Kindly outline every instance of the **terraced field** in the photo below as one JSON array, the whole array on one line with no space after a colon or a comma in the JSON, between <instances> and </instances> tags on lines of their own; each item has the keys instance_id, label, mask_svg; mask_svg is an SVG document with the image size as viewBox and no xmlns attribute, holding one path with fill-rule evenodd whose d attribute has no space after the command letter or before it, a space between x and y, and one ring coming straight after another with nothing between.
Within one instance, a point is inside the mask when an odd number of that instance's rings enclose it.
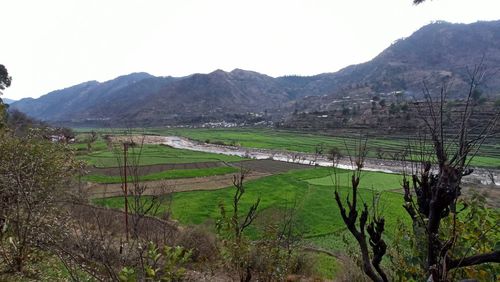
<instances>
[{"instance_id":1,"label":"terraced field","mask_svg":"<svg viewBox=\"0 0 500 282\"><path fill-rule=\"evenodd\" d=\"M163 135L173 135L186 137L203 142L208 141L212 143L217 143L232 144L245 147L286 150L292 151L314 153L317 146L322 144L324 149L325 154L330 147L336 147L341 150L344 155L348 154L346 146L351 152L355 145L360 139L359 135L348 134L339 136L329 136L318 133L308 133L292 131L268 129L237 128L233 129L191 129L181 128L179 129L148 129L147 133ZM407 147L409 143L414 147L419 140L415 136L395 136L372 135L367 137L368 141L367 145L368 157L391 159L397 154L401 153ZM500 139L497 137L490 137L481 147L476 157L472 160L471 164L475 166L485 167L500 168ZM431 144L427 143L426 147L431 150ZM412 158L418 159L416 155ZM452 144L449 148L453 148Z\"/></svg>"},{"instance_id":2,"label":"terraced field","mask_svg":"<svg viewBox=\"0 0 500 282\"><path fill-rule=\"evenodd\" d=\"M207 162L229 162L242 160L242 158L235 156L230 156L218 154L207 153L176 149L170 147L158 145L145 144L142 149L136 148L130 148L128 154L129 162L133 164L134 160L138 160L138 165L142 166L164 164L206 163ZM105 142L103 141L97 141L92 147L92 151L89 153L86 152L86 144L76 144L75 147L81 153L78 158L87 162L89 165L101 168L112 167L117 167L123 157L122 151L117 151L109 150Z\"/></svg>"},{"instance_id":3,"label":"terraced field","mask_svg":"<svg viewBox=\"0 0 500 282\"><path fill-rule=\"evenodd\" d=\"M337 236L335 240L329 237L334 234L342 233L345 229L339 214L338 208L333 197L334 186L326 183L324 179L329 178L332 172L330 168L312 168L314 169L296 170L252 180L246 182L246 193L242 199L241 209L245 210L260 197L261 201L259 208L260 218L257 222L263 222L275 213L292 206L297 206L297 220L306 238L313 244L327 239L331 241L328 245L319 243L319 246L333 250L339 250L343 246L341 236ZM232 186L227 188L210 191L192 191L175 193L171 207L174 218L183 224L202 224L208 222L215 222L219 216L218 204L222 202L229 206L234 192ZM379 207L386 217L388 230L396 229L396 220L404 214L401 194L385 190L397 188L400 180L396 177L386 180L386 174L374 172L367 174L363 177L360 196L366 203L372 203L372 199L380 192L380 202ZM106 207L117 208L123 207L123 197L113 197L104 199L96 199L95 203ZM349 171L339 170L339 189L345 197L349 191ZM251 231L253 236L257 236L259 229L259 223ZM373 186L369 184L375 181L382 185Z\"/></svg>"},{"instance_id":4,"label":"terraced field","mask_svg":"<svg viewBox=\"0 0 500 282\"><path fill-rule=\"evenodd\" d=\"M140 155L140 160L136 161L140 169L140 182L151 187L142 200L149 201L149 194L168 191L174 196L171 204L162 207L162 211L170 211L172 217L182 225L206 225L215 231L215 223L220 215L219 207L221 203L230 206L234 192L232 185L232 175L242 170L250 170L245 182L245 194L242 199L240 208L246 211L259 197L261 200L258 211L259 215L255 222L248 231L251 237L256 238L262 233L265 225L271 220L277 220L282 213L292 207L296 210L296 222L298 229L302 234L306 245L334 252L343 252L346 248L343 237L348 233L340 217L338 207L332 194L337 187L343 197L347 197L350 191L350 171L323 167L313 167L305 165L268 160L249 160L238 157L176 149L160 145L145 144L141 153L131 150L129 157L133 160ZM214 130L202 129L155 129L148 133L167 135L181 135L197 140L259 148L280 149L308 152L313 152L318 144L323 144L323 148L353 146L355 139L306 134L298 134L284 131L233 129ZM92 183L89 189L95 205L121 210L125 202L122 196L120 172L116 166L120 162L117 158L122 156L109 150L103 141L98 141L93 148L93 152L85 154L81 148L81 160L87 160L93 167L84 179ZM398 220L410 224L402 206L403 202L400 187L401 175L367 171L362 174L359 192L360 200L372 207L373 203L377 203L377 207L386 220L386 240L390 241L398 226ZM404 146L404 139L386 139L380 138L374 142L370 141L369 156L377 156L377 146L383 146L388 154ZM479 156L476 165L481 163L491 167L499 166L497 156ZM325 263L329 268L339 263L331 258L325 258ZM486 152L497 145L488 145ZM333 274L335 269L329 269L326 273ZM168 190L155 189L167 186Z\"/></svg>"}]
</instances>

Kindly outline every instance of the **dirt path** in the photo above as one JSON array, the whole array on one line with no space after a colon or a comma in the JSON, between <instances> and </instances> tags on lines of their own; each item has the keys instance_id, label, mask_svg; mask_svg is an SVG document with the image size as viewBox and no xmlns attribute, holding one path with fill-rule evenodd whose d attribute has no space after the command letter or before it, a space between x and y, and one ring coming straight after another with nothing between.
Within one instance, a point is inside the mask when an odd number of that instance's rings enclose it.
<instances>
[{"instance_id":1,"label":"dirt path","mask_svg":"<svg viewBox=\"0 0 500 282\"><path fill-rule=\"evenodd\" d=\"M141 185L147 185L148 189L146 190L145 195L160 194L171 192L178 192L202 190L214 190L232 186L233 174L224 174L226 175L221 175L205 177L191 178L177 179L158 181L141 182ZM100 198L118 196L123 195L121 184L104 184L88 183L88 191L91 198ZM259 172L251 172L246 176L246 180L251 180L258 179L272 174ZM129 189L133 189L133 183L128 184Z\"/></svg>"}]
</instances>

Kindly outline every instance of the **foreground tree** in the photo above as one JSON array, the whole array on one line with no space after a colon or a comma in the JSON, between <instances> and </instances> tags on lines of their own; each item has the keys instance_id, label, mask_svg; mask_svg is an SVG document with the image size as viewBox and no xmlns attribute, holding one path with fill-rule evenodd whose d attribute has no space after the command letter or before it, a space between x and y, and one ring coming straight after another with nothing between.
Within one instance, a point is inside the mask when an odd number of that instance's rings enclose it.
<instances>
[{"instance_id":1,"label":"foreground tree","mask_svg":"<svg viewBox=\"0 0 500 282\"><path fill-rule=\"evenodd\" d=\"M243 183L245 178L245 174L242 170L240 175L234 175L233 180L233 185L235 189L235 193L232 200L232 210L229 214L223 203L219 203L221 217L217 223L218 233L223 237L223 241L225 257L238 274L240 282L246 282L251 281L252 277L251 246L250 242L246 236L244 236L244 231L250 226L257 216L257 209L261 200L258 198L256 202L250 206L245 216L242 217L239 210L241 198L245 192L245 188Z\"/></svg>"},{"instance_id":2,"label":"foreground tree","mask_svg":"<svg viewBox=\"0 0 500 282\"><path fill-rule=\"evenodd\" d=\"M458 121L452 124L452 128L445 128L445 115L446 87L442 88L439 99L435 101L428 90L424 91L426 99L419 111L429 137L421 139L416 150L411 148L407 153L410 158L419 158L419 162L411 163L411 171L404 174L403 184L405 208L413 223L413 235L420 243L421 255L423 259L422 268L431 281L448 281L450 270L486 263L500 263L500 251L498 250L474 254L468 252L460 257L455 257L454 253L460 234L457 230L457 216L460 211L456 206L461 194L461 179L474 171L469 166L470 162L483 142L492 132L499 117L499 113L486 124L471 126L471 119L473 112L473 96L479 83L478 78L483 76L483 69L481 65L470 72L470 84L467 97L460 112L452 119ZM335 197L345 224L356 239L361 251L362 269L373 281L388 281L387 275L381 268L380 263L386 251L386 246L382 238L385 220L373 211L371 215L365 203L358 220L357 197L357 189L359 182L359 176L363 163L364 148L360 148L354 164L355 170L352 177L352 204L347 197L348 212L344 207L338 191L335 192ZM451 234L443 234L443 221L451 222ZM432 145L428 146L425 141L430 141Z\"/></svg>"},{"instance_id":3,"label":"foreground tree","mask_svg":"<svg viewBox=\"0 0 500 282\"><path fill-rule=\"evenodd\" d=\"M11 85L12 78L9 75L7 70L4 65L0 64L0 95L4 94L3 93L2 90L3 90ZM0 130L2 130L5 124L6 118L6 107L7 107L3 102L1 98L0 99Z\"/></svg>"},{"instance_id":4,"label":"foreground tree","mask_svg":"<svg viewBox=\"0 0 500 282\"><path fill-rule=\"evenodd\" d=\"M0 254L3 260L8 266L10 271L22 272L26 263L31 258L30 254L36 249L45 248L53 239L64 232L59 228L63 226L61 202L65 197L65 191L79 165L74 159L72 152L66 147L46 141L35 134L22 138L14 137L8 134L4 134L0 142L0 217L4 223L4 231L1 235L0 248Z\"/></svg>"},{"instance_id":5,"label":"foreground tree","mask_svg":"<svg viewBox=\"0 0 500 282\"><path fill-rule=\"evenodd\" d=\"M3 90L11 85L12 77L10 76L9 75L7 70L5 66L1 64L0 65L0 94L2 94L2 90Z\"/></svg>"},{"instance_id":6,"label":"foreground tree","mask_svg":"<svg viewBox=\"0 0 500 282\"><path fill-rule=\"evenodd\" d=\"M496 251L458 258L453 258L452 251L460 234L454 232L444 239L440 233L442 222L445 218L457 218L457 203L461 194L461 182L463 177L471 174L474 170L468 166L484 140L492 134L499 116L498 114L486 124L479 128L471 126L471 119L473 112L473 96L479 83L478 78L484 76L481 64L471 72L470 87L462 111L453 119L458 121L452 129L457 135L451 136L445 133L444 116L444 106L446 98L446 87L442 88L438 102L433 101L429 91L425 90L426 103L424 108L419 110L430 136L433 148L431 155L427 153L424 145L416 152L420 157L420 166L412 169L411 177L405 176L403 182L405 208L412 220L414 228L423 227L425 232L426 256L425 269L434 281L447 281L449 270L490 262L500 262L500 251ZM452 224L457 223L454 219ZM453 226L452 230L457 230Z\"/></svg>"},{"instance_id":7,"label":"foreground tree","mask_svg":"<svg viewBox=\"0 0 500 282\"><path fill-rule=\"evenodd\" d=\"M377 216L376 212L373 211L371 221L367 203L363 203L360 216L358 213L358 187L360 182L361 172L366 154L366 140L363 142L360 141L354 153L355 157L349 152L351 165L354 169L351 177L352 197L352 201L347 197L347 204L348 210L346 210L340 196L338 184L334 193L335 199L339 207L342 218L349 231L355 238L359 246L361 254L361 267L363 271L368 277L374 281L388 281L387 275L380 265L383 257L386 253L387 247L386 243L382 238L382 234L384 230L385 221L383 217ZM336 174L334 179L335 183L340 183Z\"/></svg>"}]
</instances>

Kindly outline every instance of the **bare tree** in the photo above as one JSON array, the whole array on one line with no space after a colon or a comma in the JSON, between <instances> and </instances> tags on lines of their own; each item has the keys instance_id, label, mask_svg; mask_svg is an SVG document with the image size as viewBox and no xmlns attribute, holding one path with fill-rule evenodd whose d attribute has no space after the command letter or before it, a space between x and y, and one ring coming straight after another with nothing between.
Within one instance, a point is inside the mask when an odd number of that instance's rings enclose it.
<instances>
[{"instance_id":1,"label":"bare tree","mask_svg":"<svg viewBox=\"0 0 500 282\"><path fill-rule=\"evenodd\" d=\"M96 132L92 130L87 137L86 141L87 143L87 151L90 152L92 151L92 146L95 141L97 141L98 136L97 132Z\"/></svg>"},{"instance_id":2,"label":"bare tree","mask_svg":"<svg viewBox=\"0 0 500 282\"><path fill-rule=\"evenodd\" d=\"M257 209L260 202L260 198L252 205L242 218L240 214L240 200L245 192L244 181L246 172L242 169L239 175L234 175L233 180L233 184L235 191L232 201L232 211L229 216L223 203L220 204L220 208L221 218L217 224L218 231L227 239L224 242L225 247L229 255L228 260L237 272L241 282L247 282L252 280L252 267L250 259L250 249L248 240L243 236L243 232L250 226L257 216Z\"/></svg>"},{"instance_id":3,"label":"bare tree","mask_svg":"<svg viewBox=\"0 0 500 282\"><path fill-rule=\"evenodd\" d=\"M428 134L421 139L416 149L410 148L403 156L419 157L419 163L411 163L411 175L405 170L403 182L405 209L413 222L414 236L418 236L424 249L423 254L425 262L422 266L433 281L448 281L449 273L453 269L491 262L500 263L500 251L496 250L491 252L454 257L453 250L459 235L453 225L451 234L444 236L440 233L442 220L448 217L457 218L457 202L461 194L461 179L473 172L469 165L486 138L490 136L500 115L498 114L485 124L473 125L471 119L473 112L473 96L484 73L482 63L470 71L470 83L467 97L455 119L454 128L446 128L444 123L446 94L446 84L442 87L438 101L434 100L429 90L425 87L424 92L426 100L418 110ZM374 281L386 281L387 277L380 267L380 262L387 249L381 237L384 229L384 219L373 212L372 221L367 228L373 256L371 259L366 241L365 228L369 215L368 207L364 204L359 221L359 229L355 224L358 216L357 209L357 189L359 182L359 176L363 161L363 157L358 157L354 163L355 170L352 177L352 203L347 198L348 213L344 207L336 190L335 197L345 224L356 239L361 251L363 271ZM424 236L420 235L422 229ZM456 225L456 220L451 221ZM431 144L427 144L428 139Z\"/></svg>"},{"instance_id":4,"label":"bare tree","mask_svg":"<svg viewBox=\"0 0 500 282\"><path fill-rule=\"evenodd\" d=\"M481 63L469 72L470 82L467 97L462 109L456 118L457 122L453 135L448 134L443 123L446 97L446 85L442 87L438 101L434 101L432 96L426 87L424 91L426 102L423 108L418 109L429 135L433 150L430 155L426 153L426 145L424 141L415 155L419 155L421 165L413 169L410 178L405 173L403 182L405 207L415 226L423 226L426 233L426 265L427 271L434 281L446 281L450 270L457 268L489 262L500 262L500 251L497 251L460 258L454 258L451 251L459 234L452 234L447 238L440 238L440 227L442 219L449 216L456 217L457 213L457 202L461 194L461 179L474 171L469 165L486 138L490 136L498 119L499 114L482 126L471 126L471 119L473 111L473 96L484 74L484 69Z\"/></svg>"},{"instance_id":5,"label":"bare tree","mask_svg":"<svg viewBox=\"0 0 500 282\"><path fill-rule=\"evenodd\" d=\"M126 140L116 146L114 152L117 159L118 167L123 184L122 189L128 188L127 191L123 190L124 195L127 199L127 209L130 208L131 213L135 216L131 217L132 229L132 236L137 238L143 219L147 216L159 216L161 210L166 210L163 219L168 219L172 200L172 187L168 187L166 183L160 183L150 184L141 180L141 178L146 171L142 171L141 160L144 147L145 136L136 136L137 142L131 134ZM131 184L129 189L127 183ZM121 149L123 145L123 152Z\"/></svg>"},{"instance_id":6,"label":"bare tree","mask_svg":"<svg viewBox=\"0 0 500 282\"><path fill-rule=\"evenodd\" d=\"M347 196L346 201L348 210L345 208L340 195L338 183L340 183L335 172L334 175L334 183L336 183L335 192L335 199L339 207L342 218L349 231L355 238L359 246L361 254L361 269L374 281L388 281L387 275L381 267L380 263L386 252L387 246L385 242L382 238L385 222L384 218L377 215L375 211L372 212L371 219L367 203L363 203L361 213L358 219L358 189L361 173L366 155L366 140L363 142L360 141L356 149L355 156L348 152L352 167L354 168L351 178L351 198Z\"/></svg>"}]
</instances>

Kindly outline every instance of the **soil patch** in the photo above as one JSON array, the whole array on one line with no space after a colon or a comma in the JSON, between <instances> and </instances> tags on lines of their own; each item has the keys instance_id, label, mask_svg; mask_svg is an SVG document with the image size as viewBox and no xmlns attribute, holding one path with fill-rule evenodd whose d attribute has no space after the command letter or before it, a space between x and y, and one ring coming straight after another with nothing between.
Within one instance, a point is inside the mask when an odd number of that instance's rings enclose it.
<instances>
[{"instance_id":1,"label":"soil patch","mask_svg":"<svg viewBox=\"0 0 500 282\"><path fill-rule=\"evenodd\" d=\"M267 173L274 174L281 173L296 169L302 169L313 168L313 166L302 164L294 163L290 163L279 161L267 159L261 160L252 160L237 162L233 162L229 163L230 165L241 168L256 172Z\"/></svg>"},{"instance_id":2,"label":"soil patch","mask_svg":"<svg viewBox=\"0 0 500 282\"><path fill-rule=\"evenodd\" d=\"M150 165L140 166L138 170L140 176L146 175L148 174L161 172L169 170L194 169L203 169L210 168L227 166L227 164L223 162L198 162L196 163L176 163L164 164ZM111 167L105 168L91 167L88 168L89 174L96 174L110 176L120 176L120 167Z\"/></svg>"},{"instance_id":3,"label":"soil patch","mask_svg":"<svg viewBox=\"0 0 500 282\"><path fill-rule=\"evenodd\" d=\"M206 177L191 178L156 181L141 182L140 185L147 185L148 187L144 195L161 194L172 192L179 192L201 190L214 190L228 187L233 185L233 174L224 174L226 175L221 175ZM121 184L104 184L88 183L88 191L91 198L102 198L119 196L123 195ZM252 180L271 175L272 174L253 171L246 175L246 180ZM129 190L133 189L133 183L128 183Z\"/></svg>"}]
</instances>

